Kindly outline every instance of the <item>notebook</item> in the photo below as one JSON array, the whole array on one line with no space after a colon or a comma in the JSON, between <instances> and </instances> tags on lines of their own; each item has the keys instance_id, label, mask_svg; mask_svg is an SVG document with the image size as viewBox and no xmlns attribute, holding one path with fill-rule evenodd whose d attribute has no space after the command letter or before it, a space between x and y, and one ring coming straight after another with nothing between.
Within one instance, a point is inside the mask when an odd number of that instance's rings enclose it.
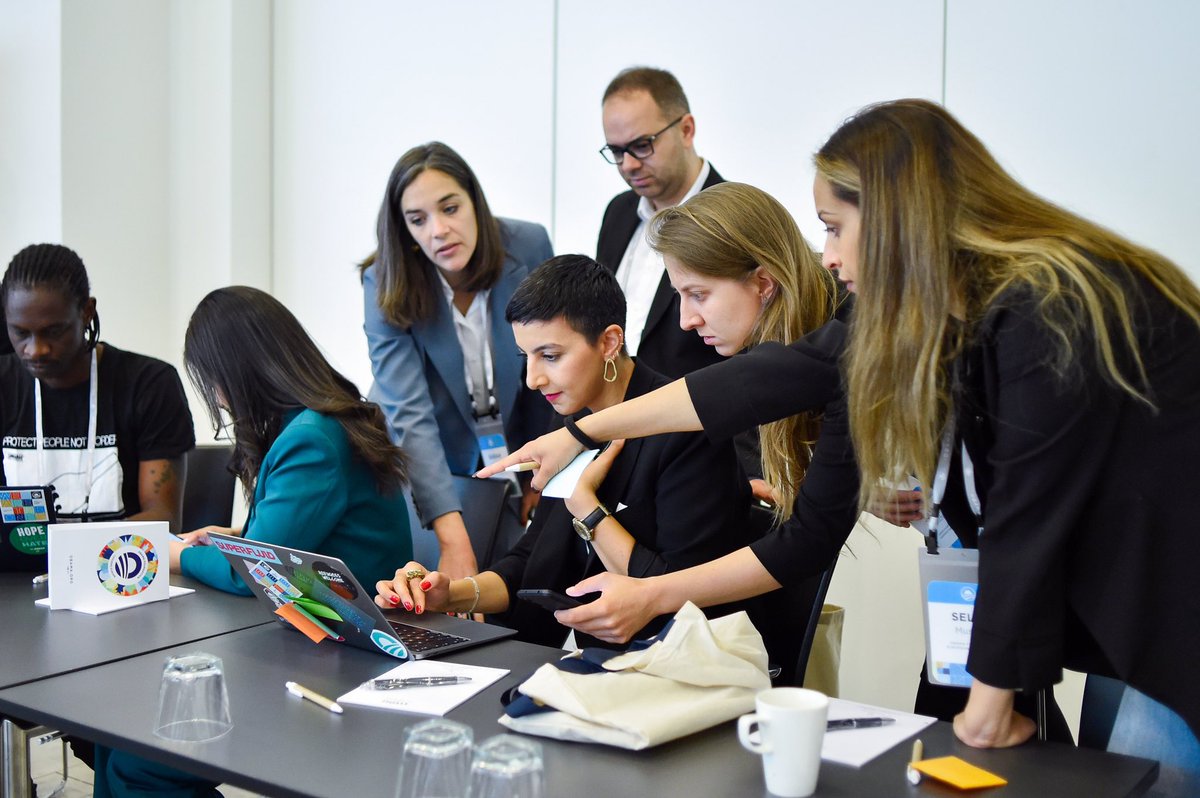
<instances>
[{"instance_id":1,"label":"notebook","mask_svg":"<svg viewBox=\"0 0 1200 798\"><path fill-rule=\"evenodd\" d=\"M439 613L416 614L400 611L383 612L373 601L374 591L363 588L342 560L334 557L263 542L210 533L209 539L223 554L261 602L274 614L281 606L291 613L296 610L349 645L405 660L419 660L509 637L516 631L501 626L465 620ZM290 628L295 628L290 622L278 619Z\"/></svg>"},{"instance_id":2,"label":"notebook","mask_svg":"<svg viewBox=\"0 0 1200 798\"><path fill-rule=\"evenodd\" d=\"M47 526L56 522L53 489L45 486L0 486L0 572L32 572L40 574L47 572Z\"/></svg>"}]
</instances>

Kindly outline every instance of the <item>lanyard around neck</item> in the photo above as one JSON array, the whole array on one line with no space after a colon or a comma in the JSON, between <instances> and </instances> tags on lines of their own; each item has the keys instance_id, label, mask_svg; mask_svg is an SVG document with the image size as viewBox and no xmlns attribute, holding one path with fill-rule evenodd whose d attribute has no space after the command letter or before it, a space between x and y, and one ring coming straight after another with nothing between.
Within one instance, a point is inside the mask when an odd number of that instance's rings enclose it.
<instances>
[{"instance_id":1,"label":"lanyard around neck","mask_svg":"<svg viewBox=\"0 0 1200 798\"><path fill-rule=\"evenodd\" d=\"M86 469L84 473L84 516L87 512L93 481L93 470L98 409L98 356L94 347L91 353L89 379L89 409L87 443ZM40 380L35 378L35 407L36 449L38 462L39 476L42 484L50 484L46 470L44 446L43 400Z\"/></svg>"},{"instance_id":2,"label":"lanyard around neck","mask_svg":"<svg viewBox=\"0 0 1200 798\"><path fill-rule=\"evenodd\" d=\"M474 415L476 419L495 414L496 404L488 306L482 294L476 294L475 301L481 301L480 313L482 332L481 355L478 359L479 372L473 374L470 368L466 368L466 377Z\"/></svg>"},{"instance_id":3,"label":"lanyard around neck","mask_svg":"<svg viewBox=\"0 0 1200 798\"><path fill-rule=\"evenodd\" d=\"M941 506L946 490L956 433L955 422L952 414L944 428L940 447L939 456L932 489L930 521L926 535L926 549L931 554L938 554L937 531L941 521ZM963 441L961 448L964 487L969 505L977 523L977 537L983 534L982 514L982 505L977 491L973 462Z\"/></svg>"}]
</instances>

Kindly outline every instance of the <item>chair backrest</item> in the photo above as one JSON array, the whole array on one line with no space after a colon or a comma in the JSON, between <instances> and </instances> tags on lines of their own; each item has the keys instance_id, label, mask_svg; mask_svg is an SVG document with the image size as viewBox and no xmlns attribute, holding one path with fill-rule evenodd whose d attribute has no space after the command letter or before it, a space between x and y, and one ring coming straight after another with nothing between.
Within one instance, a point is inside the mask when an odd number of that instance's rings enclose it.
<instances>
[{"instance_id":1,"label":"chair backrest","mask_svg":"<svg viewBox=\"0 0 1200 798\"><path fill-rule=\"evenodd\" d=\"M228 469L233 447L209 445L196 447L186 455L187 470L182 509L182 531L187 532L209 525L227 527L231 525L235 492L235 477Z\"/></svg>"},{"instance_id":2,"label":"chair backrest","mask_svg":"<svg viewBox=\"0 0 1200 798\"><path fill-rule=\"evenodd\" d=\"M454 487L462 506L462 515L480 570L485 570L496 560L505 555L515 540L509 540L513 535L510 529L506 535L498 534L505 519L504 507L511 483L506 479L476 479L471 477L453 476ZM516 519L511 517L512 525L517 525Z\"/></svg>"},{"instance_id":3,"label":"chair backrest","mask_svg":"<svg viewBox=\"0 0 1200 798\"><path fill-rule=\"evenodd\" d=\"M1125 684L1115 679L1094 674L1089 674L1086 679L1081 708L1078 739L1079 746L1106 751L1125 689Z\"/></svg>"},{"instance_id":4,"label":"chair backrest","mask_svg":"<svg viewBox=\"0 0 1200 798\"><path fill-rule=\"evenodd\" d=\"M816 634L822 610L837 560L836 555L827 569L779 589L750 600L747 604L747 611L763 638L771 667L780 671L773 681L774 686L802 686L806 668ZM769 511L752 507L751 521L758 530L764 533L770 528L773 518Z\"/></svg>"}]
</instances>

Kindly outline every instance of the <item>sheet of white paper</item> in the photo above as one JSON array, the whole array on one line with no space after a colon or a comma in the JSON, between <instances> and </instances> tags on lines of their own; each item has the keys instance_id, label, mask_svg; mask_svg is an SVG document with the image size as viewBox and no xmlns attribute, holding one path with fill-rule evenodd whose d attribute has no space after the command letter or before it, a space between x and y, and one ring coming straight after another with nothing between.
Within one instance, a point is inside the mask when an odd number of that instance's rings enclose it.
<instances>
[{"instance_id":1,"label":"sheet of white paper","mask_svg":"<svg viewBox=\"0 0 1200 798\"><path fill-rule=\"evenodd\" d=\"M339 697L338 703L442 716L508 674L509 670L430 660L408 661L375 678L384 679L438 676L467 676L473 680L465 684L382 690L371 689L369 682Z\"/></svg>"},{"instance_id":2,"label":"sheet of white paper","mask_svg":"<svg viewBox=\"0 0 1200 798\"><path fill-rule=\"evenodd\" d=\"M112 606L96 608L92 607L78 606L70 609L92 615L106 614L110 612L119 611L134 606L140 606L135 604L124 606ZM169 598L173 598L184 595L194 593L195 589L171 585L169 588ZM50 608L50 599L47 597L35 601L35 606L45 607Z\"/></svg>"},{"instance_id":3,"label":"sheet of white paper","mask_svg":"<svg viewBox=\"0 0 1200 798\"><path fill-rule=\"evenodd\" d=\"M842 730L826 733L822 748L822 759L858 768L911 737L936 721L935 718L897 711L848 701L831 697L827 720L870 717L889 717L895 719L895 723L880 727Z\"/></svg>"},{"instance_id":4,"label":"sheet of white paper","mask_svg":"<svg viewBox=\"0 0 1200 798\"><path fill-rule=\"evenodd\" d=\"M583 472L600 451L596 449L590 449L581 453L569 464L548 481L542 491L543 496L554 498L566 498L571 495Z\"/></svg>"}]
</instances>

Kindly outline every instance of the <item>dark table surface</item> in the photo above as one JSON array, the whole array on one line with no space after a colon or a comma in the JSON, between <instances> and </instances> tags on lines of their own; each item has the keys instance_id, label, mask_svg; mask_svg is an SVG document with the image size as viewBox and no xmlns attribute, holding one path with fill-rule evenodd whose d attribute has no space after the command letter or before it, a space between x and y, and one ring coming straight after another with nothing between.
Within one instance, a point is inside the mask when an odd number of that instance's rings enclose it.
<instances>
[{"instance_id":1,"label":"dark table surface","mask_svg":"<svg viewBox=\"0 0 1200 798\"><path fill-rule=\"evenodd\" d=\"M177 647L177 653L200 649L223 658L234 726L227 736L208 743L184 744L161 741L152 734L164 650L0 691L0 710L130 751L220 781L269 795L290 796L391 796L395 794L404 727L424 720L423 716L351 706L340 716L288 694L283 683L291 679L332 698L394 667L393 659L329 642L315 645L299 635L274 625L252 628ZM766 796L759 758L740 748L732 722L647 751L633 752L599 746L544 740L547 796ZM1157 776L1157 763L1050 743L1031 743L1016 749L982 752L957 743L949 724L939 723L921 732L927 757L954 754L1008 778L1009 786L980 793L1031 796L1124 796L1144 792ZM447 655L446 660L508 668L511 673L447 716L473 726L477 742L506 730L499 724L501 693L562 652L509 640ZM859 769L824 763L816 794L823 796L902 795L962 795L930 782L911 788L903 777L909 747L906 743Z\"/></svg>"},{"instance_id":2,"label":"dark table surface","mask_svg":"<svg viewBox=\"0 0 1200 798\"><path fill-rule=\"evenodd\" d=\"M46 585L31 586L32 573L0 573L0 599L6 631L0 644L0 687L12 686L167 648L270 622L270 615L252 598L223 593L173 574L171 584L198 589L196 593L96 616L65 610L50 610L33 603L47 595Z\"/></svg>"}]
</instances>

